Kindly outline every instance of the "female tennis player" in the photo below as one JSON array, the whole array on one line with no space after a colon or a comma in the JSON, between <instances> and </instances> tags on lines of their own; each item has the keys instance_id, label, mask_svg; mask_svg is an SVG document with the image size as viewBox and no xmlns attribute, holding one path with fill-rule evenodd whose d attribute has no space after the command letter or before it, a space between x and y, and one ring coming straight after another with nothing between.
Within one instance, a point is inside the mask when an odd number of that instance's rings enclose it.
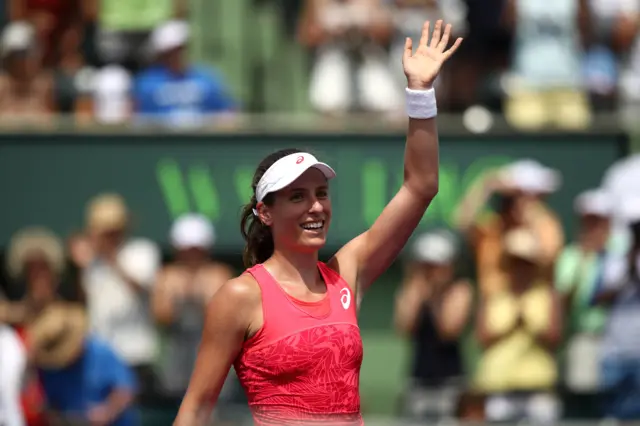
<instances>
[{"instance_id":1,"label":"female tennis player","mask_svg":"<svg viewBox=\"0 0 640 426\"><path fill-rule=\"evenodd\" d=\"M335 176L333 169L310 154L296 150L283 150L268 156L258 165L253 182L254 196L246 207L241 225L246 244L244 260L249 270L224 284L209 304L201 345L192 378L174 425L179 426L201 425L206 422L232 364L244 388L256 425L322 424L361 425L359 390L359 374L363 353L356 317L357 292L365 290L395 259L416 227L438 190L438 136L435 118L437 114L436 99L432 86L443 64L462 43L460 38L447 50L452 26L437 21L431 39L428 21L424 26L419 44L414 54L411 39L406 40L403 63L407 81L406 97L409 121L404 168L404 183L371 228L342 247L327 264L318 261L318 251L325 243L332 215L328 181Z\"/></svg>"}]
</instances>

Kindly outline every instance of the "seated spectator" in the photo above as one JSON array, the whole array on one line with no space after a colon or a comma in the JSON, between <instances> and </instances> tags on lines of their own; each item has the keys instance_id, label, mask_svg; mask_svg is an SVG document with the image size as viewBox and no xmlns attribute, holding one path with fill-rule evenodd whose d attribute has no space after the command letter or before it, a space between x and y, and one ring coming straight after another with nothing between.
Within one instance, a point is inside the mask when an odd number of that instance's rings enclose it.
<instances>
[{"instance_id":1,"label":"seated spectator","mask_svg":"<svg viewBox=\"0 0 640 426\"><path fill-rule=\"evenodd\" d=\"M30 325L27 331L27 337L29 344L29 357L38 368L50 411L51 423L55 425L78 424L130 426L139 424L133 404L136 391L134 375L126 365L111 349L108 345L87 333L89 327L84 308L69 304L57 304L49 307L37 321Z\"/></svg>"},{"instance_id":2,"label":"seated spectator","mask_svg":"<svg viewBox=\"0 0 640 426\"><path fill-rule=\"evenodd\" d=\"M22 388L27 362L26 352L22 343L16 332L10 327L5 324L0 323L0 424L4 426L25 426L26 424L21 404L21 398Z\"/></svg>"},{"instance_id":3,"label":"seated spectator","mask_svg":"<svg viewBox=\"0 0 640 426\"><path fill-rule=\"evenodd\" d=\"M589 12L586 0L555 0L551 2L541 2L537 0L508 0L505 10L506 19L514 29L515 41L512 69L513 74L509 79L506 89L507 94L505 112L508 121L515 127L525 130L535 130L551 126L567 129L583 129L590 124L591 116L589 100L581 77L583 52L583 46L589 29L588 18Z\"/></svg>"},{"instance_id":4,"label":"seated spectator","mask_svg":"<svg viewBox=\"0 0 640 426\"><path fill-rule=\"evenodd\" d=\"M489 174L465 194L458 210L456 222L460 231L465 234L474 253L479 286L482 294L488 294L505 289L506 274L501 261L505 234L514 228L526 227L534 233L542 245L538 253L540 265L547 271L549 280L552 274L552 266L563 245L564 235L559 218L544 204L544 196L556 191L560 184L560 177L557 172L544 166L533 160L520 160ZM494 194L499 195L499 205L496 213L481 214Z\"/></svg>"},{"instance_id":5,"label":"seated spectator","mask_svg":"<svg viewBox=\"0 0 640 426\"><path fill-rule=\"evenodd\" d=\"M469 281L455 277L456 246L451 235L441 232L421 234L416 241L413 248L413 259L395 303L395 325L399 332L407 336L413 344L413 354L408 388L404 403L404 415L415 421L436 421L454 417L457 409L457 405L464 382L460 338L468 322L472 307L472 291Z\"/></svg>"},{"instance_id":6,"label":"seated spectator","mask_svg":"<svg viewBox=\"0 0 640 426\"><path fill-rule=\"evenodd\" d=\"M104 67L96 72L93 77L91 83L92 103L92 115L94 120L99 123L108 125L115 124L122 124L128 122L132 115L132 78L129 72L123 67L116 65L110 65Z\"/></svg>"},{"instance_id":7,"label":"seated spectator","mask_svg":"<svg viewBox=\"0 0 640 426\"><path fill-rule=\"evenodd\" d=\"M189 39L189 28L187 22L171 21L157 27L151 35L150 44L155 55L156 63L136 76L133 89L136 119L141 123L181 128L202 126L211 115L231 112L237 107L227 91L227 87L219 75L189 63L186 57L186 45Z\"/></svg>"},{"instance_id":8,"label":"seated spectator","mask_svg":"<svg viewBox=\"0 0 640 426\"><path fill-rule=\"evenodd\" d=\"M552 392L558 377L554 351L562 336L562 305L550 284L541 272L539 239L527 228L513 229L505 236L503 261L508 275L508 288L498 293L492 294L482 300L476 325L478 338L485 350L477 368L476 385L488 395L486 406L486 416L489 421L514 421L527 420L551 424L560 416L559 402Z\"/></svg>"},{"instance_id":9,"label":"seated spectator","mask_svg":"<svg viewBox=\"0 0 640 426\"><path fill-rule=\"evenodd\" d=\"M9 302L0 300L0 322L8 323L19 327L27 324L37 317L43 309L58 298L58 289L65 264L64 249L60 240L47 229L34 227L22 230L15 234L11 240L8 250L7 261L7 269L14 284L27 290L19 302Z\"/></svg>"},{"instance_id":10,"label":"seated spectator","mask_svg":"<svg viewBox=\"0 0 640 426\"><path fill-rule=\"evenodd\" d=\"M307 0L304 7L303 14L299 27L299 38L304 45L314 50L313 68L311 73L310 98L312 106L318 111L324 113L339 113L355 109L377 112L397 112L403 105L389 65L388 56L384 48L390 39L392 29L389 11L384 6L382 0Z\"/></svg>"},{"instance_id":11,"label":"seated spectator","mask_svg":"<svg viewBox=\"0 0 640 426\"><path fill-rule=\"evenodd\" d=\"M123 66L128 72L135 73L149 64L148 40L153 30L164 22L174 18L183 18L187 11L188 0L81 0L88 20L97 26L95 44L100 63L104 66L113 65Z\"/></svg>"},{"instance_id":12,"label":"seated spectator","mask_svg":"<svg viewBox=\"0 0 640 426\"><path fill-rule=\"evenodd\" d=\"M596 392L599 386L599 351L600 339L606 320L606 310L593 304L603 273L604 265L611 254L607 246L610 234L610 220L614 207L613 198L604 190L589 190L576 197L575 208L579 221L579 232L577 241L566 246L561 253L556 263L555 280L556 288L562 297L565 310L568 314L567 329L569 336L566 354L566 372L565 379L567 387L575 392Z\"/></svg>"},{"instance_id":13,"label":"seated spectator","mask_svg":"<svg viewBox=\"0 0 640 426\"><path fill-rule=\"evenodd\" d=\"M611 259L607 264L602 288L597 298L598 303L611 307L601 346L601 372L602 388L606 395L603 414L608 417L624 420L640 420L640 250L640 197L629 197L620 204L621 215L626 219L631 231L632 239L631 249L627 255Z\"/></svg>"},{"instance_id":14,"label":"seated spectator","mask_svg":"<svg viewBox=\"0 0 640 426\"><path fill-rule=\"evenodd\" d=\"M149 300L150 292L160 265L160 252L155 243L142 238L133 238L129 236L130 214L124 200L118 194L100 194L90 201L87 210L87 233L93 245L91 251L94 257L82 272L82 283L86 296L91 328L96 337L103 339L138 375L143 396L154 384L154 376L153 366L157 352L157 337L150 311Z\"/></svg>"},{"instance_id":15,"label":"seated spectator","mask_svg":"<svg viewBox=\"0 0 640 426\"><path fill-rule=\"evenodd\" d=\"M41 49L43 67L48 69L61 68L76 71L82 64L82 58L80 51L84 22L83 23L82 4L87 0L9 0L10 14L13 21L28 21L35 27L37 41Z\"/></svg>"},{"instance_id":16,"label":"seated spectator","mask_svg":"<svg viewBox=\"0 0 640 426\"><path fill-rule=\"evenodd\" d=\"M0 121L2 125L50 124L52 120L52 115L56 110L54 98L54 87L52 75L42 68L34 29L29 23L22 22L13 22L6 26L2 34L2 48L3 70L0 74Z\"/></svg>"}]
</instances>

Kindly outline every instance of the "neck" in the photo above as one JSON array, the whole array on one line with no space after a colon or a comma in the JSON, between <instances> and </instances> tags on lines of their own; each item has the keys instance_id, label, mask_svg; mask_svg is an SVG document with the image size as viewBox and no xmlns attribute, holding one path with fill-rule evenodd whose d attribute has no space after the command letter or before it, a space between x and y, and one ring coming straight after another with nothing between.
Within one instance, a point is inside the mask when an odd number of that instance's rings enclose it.
<instances>
[{"instance_id":1,"label":"neck","mask_svg":"<svg viewBox=\"0 0 640 426\"><path fill-rule=\"evenodd\" d=\"M317 252L309 253L291 252L277 248L271 258L265 263L270 270L276 275L279 282L299 283L302 282L310 289L314 288L317 282L319 272L317 267L318 257Z\"/></svg>"}]
</instances>

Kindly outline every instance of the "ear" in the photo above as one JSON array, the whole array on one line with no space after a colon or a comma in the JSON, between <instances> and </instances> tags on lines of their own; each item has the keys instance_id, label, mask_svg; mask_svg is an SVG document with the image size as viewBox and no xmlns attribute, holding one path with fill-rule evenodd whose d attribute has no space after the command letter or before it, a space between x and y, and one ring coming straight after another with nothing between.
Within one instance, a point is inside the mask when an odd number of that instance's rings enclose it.
<instances>
[{"instance_id":1,"label":"ear","mask_svg":"<svg viewBox=\"0 0 640 426\"><path fill-rule=\"evenodd\" d=\"M261 222L265 225L267 226L271 226L272 224L272 220L271 213L268 207L263 202L259 202L256 207L256 209L258 212L258 217Z\"/></svg>"}]
</instances>

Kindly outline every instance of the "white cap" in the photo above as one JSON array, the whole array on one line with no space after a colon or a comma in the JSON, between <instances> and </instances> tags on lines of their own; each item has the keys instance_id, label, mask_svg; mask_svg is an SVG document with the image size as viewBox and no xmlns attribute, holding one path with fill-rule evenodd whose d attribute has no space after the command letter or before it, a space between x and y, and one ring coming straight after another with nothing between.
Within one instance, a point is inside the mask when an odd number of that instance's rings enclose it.
<instances>
[{"instance_id":1,"label":"white cap","mask_svg":"<svg viewBox=\"0 0 640 426\"><path fill-rule=\"evenodd\" d=\"M591 189L583 192L576 197L574 204L575 211L581 215L591 215L605 217L609 217L613 214L614 208L614 201L612 196L606 191L602 189Z\"/></svg>"},{"instance_id":2,"label":"white cap","mask_svg":"<svg viewBox=\"0 0 640 426\"><path fill-rule=\"evenodd\" d=\"M515 162L507 166L503 172L503 177L508 185L525 192L536 193L548 193L556 191L559 187L561 182L560 174L556 171L546 167L534 160L528 159L524 159Z\"/></svg>"},{"instance_id":3,"label":"white cap","mask_svg":"<svg viewBox=\"0 0 640 426\"><path fill-rule=\"evenodd\" d=\"M640 222L640 196L628 196L620 199L620 203L618 211L620 218L627 223L631 223Z\"/></svg>"},{"instance_id":4,"label":"white cap","mask_svg":"<svg viewBox=\"0 0 640 426\"><path fill-rule=\"evenodd\" d=\"M21 21L11 23L6 26L2 34L2 54L5 55L15 51L27 50L34 46L35 40L35 28L27 22Z\"/></svg>"},{"instance_id":5,"label":"white cap","mask_svg":"<svg viewBox=\"0 0 640 426\"><path fill-rule=\"evenodd\" d=\"M279 191L292 183L301 176L304 172L313 167L319 169L327 179L331 179L335 177L336 173L330 166L325 163L319 162L312 154L300 152L288 155L275 162L264 174L258 183L256 190L256 201L261 202L267 194Z\"/></svg>"},{"instance_id":6,"label":"white cap","mask_svg":"<svg viewBox=\"0 0 640 426\"><path fill-rule=\"evenodd\" d=\"M185 214L177 219L173 224L170 233L171 244L177 249L197 248L206 249L210 249L213 245L215 241L215 229L209 220L203 216L198 214Z\"/></svg>"},{"instance_id":7,"label":"white cap","mask_svg":"<svg viewBox=\"0 0 640 426\"><path fill-rule=\"evenodd\" d=\"M151 33L151 48L155 54L159 54L185 45L189 39L190 35L189 26L187 22L178 20L171 20L160 25Z\"/></svg>"},{"instance_id":8,"label":"white cap","mask_svg":"<svg viewBox=\"0 0 640 426\"><path fill-rule=\"evenodd\" d=\"M453 237L448 234L441 232L434 232L420 235L414 244L413 249L413 256L416 261L441 265L448 263L455 259L456 251L456 245Z\"/></svg>"}]
</instances>

